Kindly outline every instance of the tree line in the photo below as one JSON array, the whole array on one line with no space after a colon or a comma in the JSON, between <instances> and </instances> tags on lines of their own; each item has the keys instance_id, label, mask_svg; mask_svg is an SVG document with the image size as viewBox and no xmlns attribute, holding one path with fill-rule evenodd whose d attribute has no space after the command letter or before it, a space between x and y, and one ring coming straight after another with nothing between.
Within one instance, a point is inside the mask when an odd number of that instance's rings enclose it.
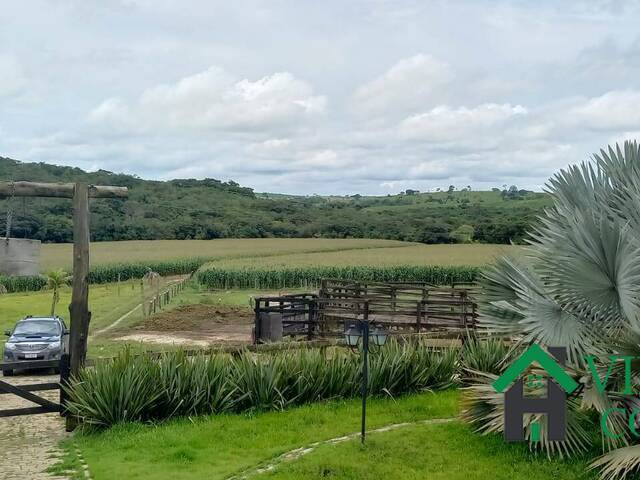
<instances>
[{"instance_id":1,"label":"tree line","mask_svg":"<svg viewBox=\"0 0 640 480\"><path fill-rule=\"evenodd\" d=\"M403 194L371 197L358 195L325 197L259 194L232 181L182 179L167 181L151 181L103 170L89 173L77 168L56 166L42 163L24 163L0 157L0 179L4 181L84 182L125 186L131 191L127 200L103 200L91 204L92 241L155 239L194 239L282 237L379 238L430 243L452 243L469 242L498 243L521 242L531 223L550 201L545 194L529 192L474 192L469 190ZM5 234L4 218L9 209L12 213L12 237L37 239L47 242L70 242L72 238L71 205L67 199L0 199L0 236Z\"/></svg>"}]
</instances>

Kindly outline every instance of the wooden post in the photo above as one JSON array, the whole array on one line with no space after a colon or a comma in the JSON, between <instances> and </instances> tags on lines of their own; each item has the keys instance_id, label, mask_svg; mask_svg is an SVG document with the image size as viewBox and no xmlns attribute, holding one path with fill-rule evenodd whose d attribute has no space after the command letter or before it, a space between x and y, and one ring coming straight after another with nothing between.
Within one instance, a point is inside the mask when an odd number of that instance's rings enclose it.
<instances>
[{"instance_id":1,"label":"wooden post","mask_svg":"<svg viewBox=\"0 0 640 480\"><path fill-rule=\"evenodd\" d=\"M90 186L85 183L66 183L0 182L0 199L13 196L20 197L73 198L73 228L74 236L73 259L73 279L72 300L70 305L69 372L71 376L77 375L84 364L86 357L89 324L91 316L88 305L89 243L90 239L89 224L89 198L127 198L127 187L103 186ZM75 419L67 415L67 430L72 430L75 426Z\"/></svg>"},{"instance_id":2,"label":"wooden post","mask_svg":"<svg viewBox=\"0 0 640 480\"><path fill-rule=\"evenodd\" d=\"M72 376L77 375L86 360L87 343L90 315L88 304L89 289L88 285L89 263L89 197L87 184L77 183L75 187L73 202L74 239L73 256L73 286L71 303L69 307L70 313L70 370Z\"/></svg>"}]
</instances>

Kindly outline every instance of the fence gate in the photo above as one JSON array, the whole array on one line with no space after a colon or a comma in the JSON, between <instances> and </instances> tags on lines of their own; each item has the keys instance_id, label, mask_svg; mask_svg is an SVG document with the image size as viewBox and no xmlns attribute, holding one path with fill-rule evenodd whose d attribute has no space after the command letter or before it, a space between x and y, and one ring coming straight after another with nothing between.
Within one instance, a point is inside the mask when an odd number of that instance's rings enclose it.
<instances>
[{"instance_id":1,"label":"fence gate","mask_svg":"<svg viewBox=\"0 0 640 480\"><path fill-rule=\"evenodd\" d=\"M0 418L5 417L58 412L64 416L65 391L62 387L69 380L70 370L69 354L63 354L60 360L44 360L13 362L0 364L0 368L13 369L26 369L59 368L60 372L60 380L56 382L34 384L14 385L9 383L4 380L0 380L0 396L10 394L16 395L37 405L33 407L28 407L8 409L4 409L0 408ZM39 396L33 392L49 391L58 389L60 392L58 403Z\"/></svg>"}]
</instances>

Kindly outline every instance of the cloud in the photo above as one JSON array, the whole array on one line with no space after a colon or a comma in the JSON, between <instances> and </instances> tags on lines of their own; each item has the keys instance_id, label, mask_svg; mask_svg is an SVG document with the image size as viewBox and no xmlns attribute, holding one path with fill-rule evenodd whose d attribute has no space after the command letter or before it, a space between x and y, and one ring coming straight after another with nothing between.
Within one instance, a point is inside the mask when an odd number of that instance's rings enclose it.
<instances>
[{"instance_id":1,"label":"cloud","mask_svg":"<svg viewBox=\"0 0 640 480\"><path fill-rule=\"evenodd\" d=\"M294 126L299 122L324 113L326 106L326 97L315 94L311 85L287 72L275 73L256 80L240 79L217 67L212 67L203 72L183 78L176 83L156 86L146 90L132 103L119 98L111 98L104 101L90 113L89 118L92 123L114 129L118 125L125 129L148 131L156 129L171 130L220 130L243 131L280 126Z\"/></svg>"},{"instance_id":2,"label":"cloud","mask_svg":"<svg viewBox=\"0 0 640 480\"><path fill-rule=\"evenodd\" d=\"M400 60L382 75L358 87L353 96L352 102L357 111L367 114L381 114L393 110L410 110L422 107L436 98L435 93L453 78L452 69L444 62L430 55L424 54L419 54L414 56Z\"/></svg>"},{"instance_id":3,"label":"cloud","mask_svg":"<svg viewBox=\"0 0 640 480\"><path fill-rule=\"evenodd\" d=\"M17 59L11 55L4 55L0 53L0 98L12 96L21 92L24 88L26 84L26 80L21 66Z\"/></svg>"},{"instance_id":4,"label":"cloud","mask_svg":"<svg viewBox=\"0 0 640 480\"><path fill-rule=\"evenodd\" d=\"M281 155L291 144L291 140L287 138L274 138L261 142L251 144L245 149L248 153L261 156Z\"/></svg>"},{"instance_id":5,"label":"cloud","mask_svg":"<svg viewBox=\"0 0 640 480\"><path fill-rule=\"evenodd\" d=\"M401 138L431 142L445 142L457 140L464 140L487 132L490 128L498 126L515 117L526 115L528 110L519 105L501 104L503 105L489 103L470 108L466 107L452 108L446 105L437 107L427 112L411 116L402 121L399 127L399 134Z\"/></svg>"},{"instance_id":6,"label":"cloud","mask_svg":"<svg viewBox=\"0 0 640 480\"><path fill-rule=\"evenodd\" d=\"M588 99L571 109L567 113L567 121L576 126L580 126L596 130L603 130L607 131L618 130L640 129L640 90L623 90L621 91L611 91L594 98Z\"/></svg>"}]
</instances>

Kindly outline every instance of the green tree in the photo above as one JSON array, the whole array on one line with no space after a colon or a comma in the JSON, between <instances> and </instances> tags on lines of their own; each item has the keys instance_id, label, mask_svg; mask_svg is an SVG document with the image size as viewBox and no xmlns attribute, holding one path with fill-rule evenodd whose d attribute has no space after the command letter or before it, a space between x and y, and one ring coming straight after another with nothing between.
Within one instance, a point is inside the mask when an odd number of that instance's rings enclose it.
<instances>
[{"instance_id":1,"label":"green tree","mask_svg":"<svg viewBox=\"0 0 640 480\"><path fill-rule=\"evenodd\" d=\"M473 226L467 224L463 224L457 228L451 233L451 237L455 239L457 243L471 243L473 239L474 234L474 230Z\"/></svg>"}]
</instances>

